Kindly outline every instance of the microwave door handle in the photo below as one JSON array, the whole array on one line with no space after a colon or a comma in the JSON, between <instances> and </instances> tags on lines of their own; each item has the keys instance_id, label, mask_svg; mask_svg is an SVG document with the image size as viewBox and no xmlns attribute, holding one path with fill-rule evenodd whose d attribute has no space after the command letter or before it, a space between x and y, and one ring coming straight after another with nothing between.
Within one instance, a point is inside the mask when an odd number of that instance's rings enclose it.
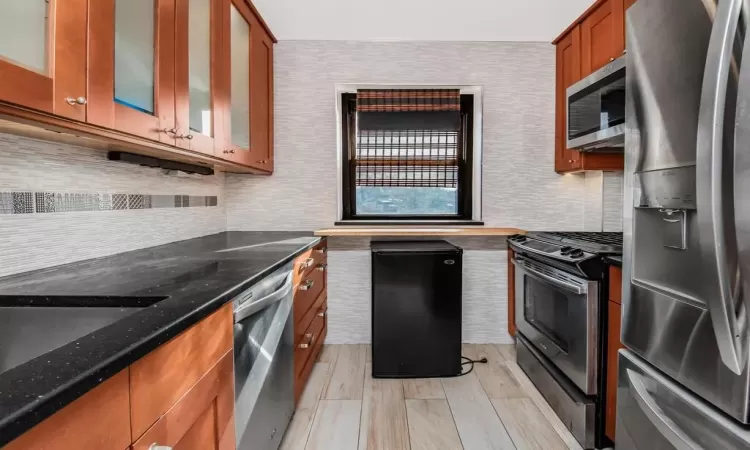
<instances>
[{"instance_id":1,"label":"microwave door handle","mask_svg":"<svg viewBox=\"0 0 750 450\"><path fill-rule=\"evenodd\" d=\"M718 4L709 44L701 94L697 140L696 178L697 192L699 234L701 250L710 264L714 265L719 289L718 296L710 292L705 295L722 361L733 373L741 374L746 363L746 324L744 303L740 305L739 320L735 311L736 303L731 285L725 245L724 224L724 209L722 194L724 119L728 80L732 67L733 47L743 0L722 0Z\"/></svg>"},{"instance_id":2,"label":"microwave door handle","mask_svg":"<svg viewBox=\"0 0 750 450\"><path fill-rule=\"evenodd\" d=\"M536 270L524 265L520 264L513 260L512 262L516 267L527 275L540 281L549 283L561 289L572 292L578 295L583 295L587 293L587 289L575 284L556 279Z\"/></svg>"},{"instance_id":3,"label":"microwave door handle","mask_svg":"<svg viewBox=\"0 0 750 450\"><path fill-rule=\"evenodd\" d=\"M655 426L666 440L677 450L700 450L703 448L696 443L679 428L672 420L668 418L664 412L658 405L648 391L640 375L627 368L627 378L633 393L633 396L638 406L651 423Z\"/></svg>"},{"instance_id":4,"label":"microwave door handle","mask_svg":"<svg viewBox=\"0 0 750 450\"><path fill-rule=\"evenodd\" d=\"M234 311L234 323L237 323L279 301L285 297L291 290L292 287L293 275L291 271L287 276L283 285L277 290L263 298L243 306Z\"/></svg>"}]
</instances>

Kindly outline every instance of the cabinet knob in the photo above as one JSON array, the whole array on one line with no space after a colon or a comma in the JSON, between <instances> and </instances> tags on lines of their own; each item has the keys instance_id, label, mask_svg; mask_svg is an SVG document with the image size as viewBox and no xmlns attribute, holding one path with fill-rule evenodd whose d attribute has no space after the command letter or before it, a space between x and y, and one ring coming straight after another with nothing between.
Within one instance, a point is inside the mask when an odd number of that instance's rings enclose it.
<instances>
[{"instance_id":1,"label":"cabinet knob","mask_svg":"<svg viewBox=\"0 0 750 450\"><path fill-rule=\"evenodd\" d=\"M265 164L269 161L265 160L258 160L257 162L261 164Z\"/></svg>"},{"instance_id":2,"label":"cabinet knob","mask_svg":"<svg viewBox=\"0 0 750 450\"><path fill-rule=\"evenodd\" d=\"M316 251L323 254L327 253L327 248L323 247L325 248L321 248L314 250Z\"/></svg>"},{"instance_id":3,"label":"cabinet knob","mask_svg":"<svg viewBox=\"0 0 750 450\"><path fill-rule=\"evenodd\" d=\"M162 128L164 129L160 129L159 132L175 135L176 138L177 136L176 137L177 132L177 129L175 128L168 129L166 128Z\"/></svg>"},{"instance_id":4,"label":"cabinet knob","mask_svg":"<svg viewBox=\"0 0 750 450\"><path fill-rule=\"evenodd\" d=\"M609 61L611 62L615 60L614 56L613 58L612 56Z\"/></svg>"},{"instance_id":5,"label":"cabinet knob","mask_svg":"<svg viewBox=\"0 0 750 450\"><path fill-rule=\"evenodd\" d=\"M86 105L88 100L84 97L79 97L75 98L71 97L66 97L66 102L70 105Z\"/></svg>"},{"instance_id":6,"label":"cabinet knob","mask_svg":"<svg viewBox=\"0 0 750 450\"><path fill-rule=\"evenodd\" d=\"M327 263L320 263L316 268L318 271L323 272L327 269Z\"/></svg>"},{"instance_id":7,"label":"cabinet knob","mask_svg":"<svg viewBox=\"0 0 750 450\"><path fill-rule=\"evenodd\" d=\"M229 149L227 150L223 150L223 153L226 154L233 154L234 152L234 150L233 149Z\"/></svg>"},{"instance_id":8,"label":"cabinet knob","mask_svg":"<svg viewBox=\"0 0 750 450\"><path fill-rule=\"evenodd\" d=\"M306 269L304 268L309 268L314 262L314 258L307 258L305 261L300 264L301 268Z\"/></svg>"},{"instance_id":9,"label":"cabinet knob","mask_svg":"<svg viewBox=\"0 0 750 450\"><path fill-rule=\"evenodd\" d=\"M149 448L149 450L173 450L173 448L169 446L164 446L153 443Z\"/></svg>"},{"instance_id":10,"label":"cabinet knob","mask_svg":"<svg viewBox=\"0 0 750 450\"><path fill-rule=\"evenodd\" d=\"M575 161L571 159L571 160L568 161L568 163L572 163Z\"/></svg>"},{"instance_id":11,"label":"cabinet knob","mask_svg":"<svg viewBox=\"0 0 750 450\"><path fill-rule=\"evenodd\" d=\"M312 288L314 284L314 280L305 280L305 282L300 286L300 290L308 290Z\"/></svg>"},{"instance_id":12,"label":"cabinet knob","mask_svg":"<svg viewBox=\"0 0 750 450\"><path fill-rule=\"evenodd\" d=\"M301 343L297 346L302 349L306 349L309 348L309 343Z\"/></svg>"},{"instance_id":13,"label":"cabinet knob","mask_svg":"<svg viewBox=\"0 0 750 450\"><path fill-rule=\"evenodd\" d=\"M319 317L325 317L327 313L327 308L323 308L325 309L320 310L317 315Z\"/></svg>"},{"instance_id":14,"label":"cabinet knob","mask_svg":"<svg viewBox=\"0 0 750 450\"><path fill-rule=\"evenodd\" d=\"M187 134L189 135L184 136L186 139L191 140L195 137L191 134Z\"/></svg>"}]
</instances>

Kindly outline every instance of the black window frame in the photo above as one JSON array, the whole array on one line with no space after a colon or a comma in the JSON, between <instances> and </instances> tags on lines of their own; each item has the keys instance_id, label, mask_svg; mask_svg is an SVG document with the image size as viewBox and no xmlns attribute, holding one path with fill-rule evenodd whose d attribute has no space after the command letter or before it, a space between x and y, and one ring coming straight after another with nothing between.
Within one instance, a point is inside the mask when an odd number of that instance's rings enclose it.
<instances>
[{"instance_id":1,"label":"black window frame","mask_svg":"<svg viewBox=\"0 0 750 450\"><path fill-rule=\"evenodd\" d=\"M341 148L342 174L342 220L349 224L359 221L365 221L369 224L380 221L387 222L407 221L414 222L422 221L437 222L458 222L465 223L473 220L473 195L474 139L473 133L474 125L474 94L464 94L460 95L461 115L461 144L459 150L463 155L458 162L458 213L454 215L404 215L400 214L386 215L376 215L372 214L356 215L356 168L354 159L350 157L350 152L356 147L356 93L342 93L341 98L341 113L342 144ZM477 226L482 223L476 222Z\"/></svg>"}]
</instances>

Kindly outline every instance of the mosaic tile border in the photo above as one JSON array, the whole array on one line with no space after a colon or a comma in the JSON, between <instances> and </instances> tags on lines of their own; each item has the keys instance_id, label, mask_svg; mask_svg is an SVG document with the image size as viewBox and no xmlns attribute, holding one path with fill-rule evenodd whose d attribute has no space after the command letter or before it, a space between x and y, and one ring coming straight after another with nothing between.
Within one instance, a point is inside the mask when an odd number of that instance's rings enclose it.
<instances>
[{"instance_id":1,"label":"mosaic tile border","mask_svg":"<svg viewBox=\"0 0 750 450\"><path fill-rule=\"evenodd\" d=\"M218 207L218 196L212 196L126 194L75 193L47 192L13 191L11 192L0 192L0 214L58 213L63 212L98 211L196 207Z\"/></svg>"}]
</instances>

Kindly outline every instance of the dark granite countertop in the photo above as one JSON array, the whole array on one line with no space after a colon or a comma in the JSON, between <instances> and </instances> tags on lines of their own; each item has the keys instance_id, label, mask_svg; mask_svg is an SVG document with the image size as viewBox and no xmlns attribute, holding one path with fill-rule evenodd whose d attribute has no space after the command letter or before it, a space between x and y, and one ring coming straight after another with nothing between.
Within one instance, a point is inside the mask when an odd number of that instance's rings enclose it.
<instances>
[{"instance_id":1,"label":"dark granite countertop","mask_svg":"<svg viewBox=\"0 0 750 450\"><path fill-rule=\"evenodd\" d=\"M608 256L605 258L605 262L611 265L613 265L618 267L622 267L622 256Z\"/></svg>"},{"instance_id":2,"label":"dark granite countertop","mask_svg":"<svg viewBox=\"0 0 750 450\"><path fill-rule=\"evenodd\" d=\"M45 300L48 296L97 296L106 302L108 298L137 297L167 297L156 304L126 316L107 326L29 361L0 373L0 446L4 445L102 382L218 309L238 294L320 241L310 232L227 232L121 254L0 278L0 306L21 302L20 296L41 296L40 300L54 303L55 299ZM0 359L8 352L12 339L0 341Z\"/></svg>"}]
</instances>

